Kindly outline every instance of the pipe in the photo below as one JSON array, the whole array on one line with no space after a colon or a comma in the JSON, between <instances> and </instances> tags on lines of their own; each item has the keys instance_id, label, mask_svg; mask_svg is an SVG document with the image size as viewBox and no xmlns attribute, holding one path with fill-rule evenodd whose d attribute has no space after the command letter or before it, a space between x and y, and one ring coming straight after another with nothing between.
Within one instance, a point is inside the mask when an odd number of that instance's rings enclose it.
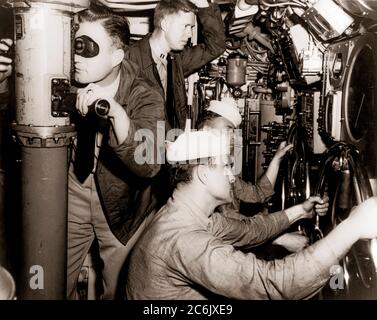
<instances>
[{"instance_id":1,"label":"pipe","mask_svg":"<svg viewBox=\"0 0 377 320\"><path fill-rule=\"evenodd\" d=\"M22 151L22 206L23 210L22 221L22 246L23 250L20 281L19 286L20 291L18 295L20 299L64 299L66 288L66 255L67 219L67 193L65 189L67 185L67 161L68 153L66 147L48 148L37 148L23 146Z\"/></svg>"},{"instance_id":2,"label":"pipe","mask_svg":"<svg viewBox=\"0 0 377 320\"><path fill-rule=\"evenodd\" d=\"M0 111L0 249L1 247L0 254L0 265L8 265L7 256L7 246L5 224L6 226L6 221L5 194L6 178L5 161L6 149L5 133L7 126L7 120L4 112Z\"/></svg>"},{"instance_id":3,"label":"pipe","mask_svg":"<svg viewBox=\"0 0 377 320\"><path fill-rule=\"evenodd\" d=\"M352 188L351 181L351 174L349 169L345 169L341 171L341 176L340 191L338 200L338 204L339 208L346 210L351 208L351 202L352 196L351 192Z\"/></svg>"},{"instance_id":4,"label":"pipe","mask_svg":"<svg viewBox=\"0 0 377 320\"><path fill-rule=\"evenodd\" d=\"M7 262L7 249L6 232L5 227L6 223L5 208L5 187L6 177L5 170L3 170L1 166L0 169L0 249L1 247L0 254L0 264L6 264Z\"/></svg>"},{"instance_id":5,"label":"pipe","mask_svg":"<svg viewBox=\"0 0 377 320\"><path fill-rule=\"evenodd\" d=\"M260 28L255 26L252 22L249 22L243 30L243 31L235 35L240 36L247 36L249 40L255 39L257 41L267 48L274 54L274 50L270 42L267 37L267 36L262 33Z\"/></svg>"},{"instance_id":6,"label":"pipe","mask_svg":"<svg viewBox=\"0 0 377 320\"><path fill-rule=\"evenodd\" d=\"M21 243L22 247L21 258L22 264L17 285L17 298L22 299L64 299L66 294L67 218L67 196L68 149L76 130L71 126L68 115L53 113L53 98L58 93L67 91L70 87L71 65L72 56L71 49L72 14L90 5L88 0L57 0L53 2L46 0L36 2L28 0L28 7L24 6L24 1L14 0L12 4L15 21L15 96L16 104L15 121L13 128L15 138L20 146L22 155L21 178L22 186L21 197L21 224L22 228Z\"/></svg>"}]
</instances>

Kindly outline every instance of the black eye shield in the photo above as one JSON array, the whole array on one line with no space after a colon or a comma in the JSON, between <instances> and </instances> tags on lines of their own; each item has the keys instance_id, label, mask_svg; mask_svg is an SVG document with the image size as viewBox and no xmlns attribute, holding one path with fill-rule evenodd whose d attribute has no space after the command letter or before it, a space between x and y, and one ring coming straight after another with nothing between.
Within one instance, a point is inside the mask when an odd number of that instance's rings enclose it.
<instances>
[{"instance_id":1,"label":"black eye shield","mask_svg":"<svg viewBox=\"0 0 377 320\"><path fill-rule=\"evenodd\" d=\"M83 36L77 37L75 40L74 46L75 54L79 55L86 58L91 58L97 56L99 52L99 47L97 43L89 37L84 35Z\"/></svg>"}]
</instances>

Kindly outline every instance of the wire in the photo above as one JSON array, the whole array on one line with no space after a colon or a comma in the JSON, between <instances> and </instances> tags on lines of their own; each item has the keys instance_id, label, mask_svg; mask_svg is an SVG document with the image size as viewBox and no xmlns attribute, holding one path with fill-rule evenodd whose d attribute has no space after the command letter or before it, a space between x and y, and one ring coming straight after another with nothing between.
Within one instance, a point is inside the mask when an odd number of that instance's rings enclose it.
<instances>
[{"instance_id":1,"label":"wire","mask_svg":"<svg viewBox=\"0 0 377 320\"><path fill-rule=\"evenodd\" d=\"M294 2L294 0L293 0L290 2L285 2L272 4L265 2L267 1L261 0L260 2L263 6L272 7L278 7L289 6L293 6L306 7L306 5L305 5L300 2Z\"/></svg>"},{"instance_id":2,"label":"wire","mask_svg":"<svg viewBox=\"0 0 377 320\"><path fill-rule=\"evenodd\" d=\"M256 49L251 46L245 38L244 41L244 42L248 51L250 56L255 60L266 63L267 56L265 56L264 58L257 56L261 54L266 54L267 52L267 50L264 51Z\"/></svg>"},{"instance_id":3,"label":"wire","mask_svg":"<svg viewBox=\"0 0 377 320\"><path fill-rule=\"evenodd\" d=\"M262 73L263 74L267 74L268 72L269 71L265 70L259 68L255 66L251 66L252 68L258 72Z\"/></svg>"},{"instance_id":4,"label":"wire","mask_svg":"<svg viewBox=\"0 0 377 320\"><path fill-rule=\"evenodd\" d=\"M255 54L254 55L254 51L253 53L247 46L247 49L249 53L249 60L253 61L250 59L253 58L254 60L258 60Z\"/></svg>"},{"instance_id":5,"label":"wire","mask_svg":"<svg viewBox=\"0 0 377 320\"><path fill-rule=\"evenodd\" d=\"M308 2L306 0L304 4L302 1L298 0L290 0L298 4L303 7L307 7L308 6Z\"/></svg>"},{"instance_id":6,"label":"wire","mask_svg":"<svg viewBox=\"0 0 377 320\"><path fill-rule=\"evenodd\" d=\"M97 0L101 3L106 6L110 8L118 11L122 10L129 11L140 11L154 9L157 4L156 2L152 3L153 2L141 2L145 4L136 4L138 2L126 3L123 2L119 3L115 3L105 0Z\"/></svg>"},{"instance_id":7,"label":"wire","mask_svg":"<svg viewBox=\"0 0 377 320\"><path fill-rule=\"evenodd\" d=\"M226 44L226 48L231 50L235 50L239 49L241 44L234 44L233 39L229 38L227 38L225 42Z\"/></svg>"},{"instance_id":8,"label":"wire","mask_svg":"<svg viewBox=\"0 0 377 320\"><path fill-rule=\"evenodd\" d=\"M252 51L258 54L262 54L267 52L267 49L257 49L252 47L246 38L244 38L244 41L247 47Z\"/></svg>"},{"instance_id":9,"label":"wire","mask_svg":"<svg viewBox=\"0 0 377 320\"><path fill-rule=\"evenodd\" d=\"M372 30L377 27L377 23L375 23L371 25L366 27L366 31L367 30L369 31Z\"/></svg>"}]
</instances>

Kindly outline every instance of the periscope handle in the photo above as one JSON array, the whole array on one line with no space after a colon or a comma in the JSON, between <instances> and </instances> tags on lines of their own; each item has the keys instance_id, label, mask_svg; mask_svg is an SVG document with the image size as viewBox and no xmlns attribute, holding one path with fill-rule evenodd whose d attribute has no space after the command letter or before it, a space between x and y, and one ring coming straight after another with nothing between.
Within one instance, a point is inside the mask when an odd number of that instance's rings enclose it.
<instances>
[{"instance_id":1,"label":"periscope handle","mask_svg":"<svg viewBox=\"0 0 377 320\"><path fill-rule=\"evenodd\" d=\"M107 116L110 110L110 103L105 99L97 99L96 101L89 106L89 112L94 112L98 115L101 116Z\"/></svg>"}]
</instances>

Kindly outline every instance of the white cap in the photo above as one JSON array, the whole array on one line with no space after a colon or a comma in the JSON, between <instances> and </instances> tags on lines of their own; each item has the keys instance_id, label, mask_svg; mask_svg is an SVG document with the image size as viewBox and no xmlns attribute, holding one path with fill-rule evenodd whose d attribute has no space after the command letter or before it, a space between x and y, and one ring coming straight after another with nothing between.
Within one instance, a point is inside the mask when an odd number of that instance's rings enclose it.
<instances>
[{"instance_id":1,"label":"white cap","mask_svg":"<svg viewBox=\"0 0 377 320\"><path fill-rule=\"evenodd\" d=\"M230 98L223 98L222 101L215 100L211 100L210 105L207 110L216 113L230 121L235 127L237 127L241 124L242 120L242 118L237 105L234 99Z\"/></svg>"},{"instance_id":2,"label":"white cap","mask_svg":"<svg viewBox=\"0 0 377 320\"><path fill-rule=\"evenodd\" d=\"M166 141L166 157L169 162L177 162L218 156L230 154L229 137L223 134L218 134L212 131L194 131L190 132L185 132L178 137L175 142Z\"/></svg>"}]
</instances>

